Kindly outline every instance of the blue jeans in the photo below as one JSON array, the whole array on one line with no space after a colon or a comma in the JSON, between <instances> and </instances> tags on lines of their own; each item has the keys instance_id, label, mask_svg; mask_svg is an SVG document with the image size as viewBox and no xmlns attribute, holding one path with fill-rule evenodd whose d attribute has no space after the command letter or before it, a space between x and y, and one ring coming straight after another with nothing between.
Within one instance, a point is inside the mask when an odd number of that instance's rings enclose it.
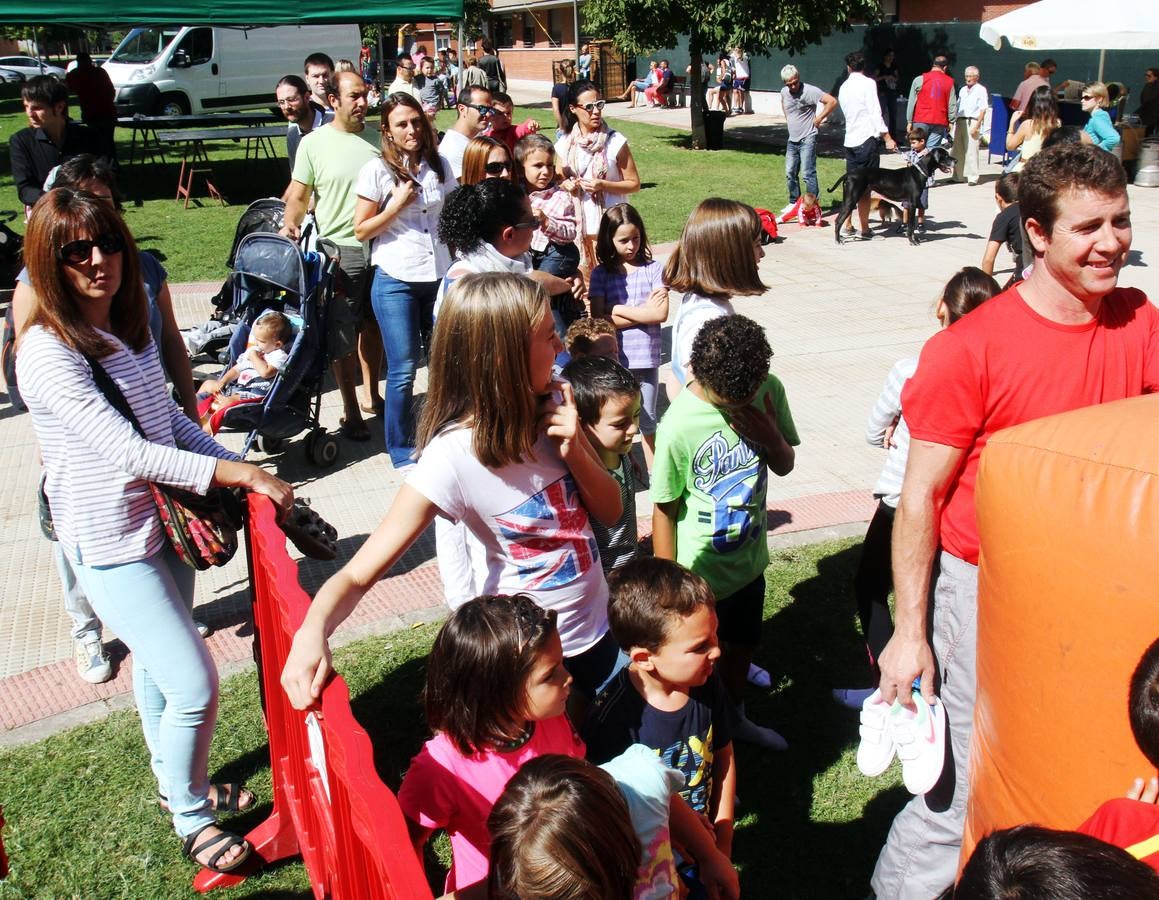
<instances>
[{"instance_id":1,"label":"blue jeans","mask_svg":"<svg viewBox=\"0 0 1159 900\"><path fill-rule=\"evenodd\" d=\"M942 125L914 122L913 128L923 128L927 133L927 149L931 150L941 145L945 145L948 149L950 145L947 126Z\"/></svg>"},{"instance_id":2,"label":"blue jeans","mask_svg":"<svg viewBox=\"0 0 1159 900\"><path fill-rule=\"evenodd\" d=\"M102 625L79 584L73 565L59 542L53 542L53 550L54 560L63 590L65 610L73 623L72 636L74 642L80 643L93 638L101 640Z\"/></svg>"},{"instance_id":3,"label":"blue jeans","mask_svg":"<svg viewBox=\"0 0 1159 900\"><path fill-rule=\"evenodd\" d=\"M385 442L392 464L397 467L413 463L415 428L413 405L413 389L418 361L423 343L429 341L433 318L433 310L439 282L406 282L395 279L376 267L371 290L371 305L381 332L387 359L387 371L385 397Z\"/></svg>"},{"instance_id":4,"label":"blue jeans","mask_svg":"<svg viewBox=\"0 0 1159 900\"><path fill-rule=\"evenodd\" d=\"M796 202L801 193L798 177L800 170L804 168L805 191L817 195L819 191L816 167L816 148L817 132L798 141L788 141L786 147L785 167L787 186L790 203Z\"/></svg>"},{"instance_id":5,"label":"blue jeans","mask_svg":"<svg viewBox=\"0 0 1159 900\"><path fill-rule=\"evenodd\" d=\"M168 800L177 834L184 837L215 821L209 797L208 755L217 717L218 673L205 643L194 627L191 614L195 573L168 546L148 559L118 565L94 566L73 562L77 580L100 619L122 639L132 653L134 694L159 791Z\"/></svg>"},{"instance_id":6,"label":"blue jeans","mask_svg":"<svg viewBox=\"0 0 1159 900\"><path fill-rule=\"evenodd\" d=\"M534 270L543 271L564 279L571 279L579 271L580 253L579 248L574 244L559 244L550 242L544 251L531 251ZM552 298L552 309L553 319L557 332L562 339L571 323L579 316L578 304L573 304L571 293Z\"/></svg>"}]
</instances>

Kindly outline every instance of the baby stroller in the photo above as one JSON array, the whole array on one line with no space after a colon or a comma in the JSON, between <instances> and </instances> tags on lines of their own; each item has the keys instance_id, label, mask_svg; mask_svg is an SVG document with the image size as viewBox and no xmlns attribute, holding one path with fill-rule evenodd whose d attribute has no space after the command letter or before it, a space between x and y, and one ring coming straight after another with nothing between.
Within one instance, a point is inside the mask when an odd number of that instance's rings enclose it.
<instances>
[{"instance_id":1,"label":"baby stroller","mask_svg":"<svg viewBox=\"0 0 1159 900\"><path fill-rule=\"evenodd\" d=\"M271 309L285 313L294 326L294 336L285 365L278 371L267 395L244 400L214 412L210 418L211 430L249 431L242 454L254 446L266 453L280 452L287 440L309 429L304 445L307 457L318 466L330 466L336 461L339 447L336 437L327 434L318 422L324 381L329 365L326 336L326 315L332 295L337 249L327 241L317 241L317 249L305 253L294 240L275 234L257 232L243 236L233 255L233 270L227 283L231 296L229 311L239 325L229 344L228 365L232 365L245 350L250 328L262 313Z\"/></svg>"},{"instance_id":2,"label":"baby stroller","mask_svg":"<svg viewBox=\"0 0 1159 900\"><path fill-rule=\"evenodd\" d=\"M182 334L190 359L205 357L226 364L229 360L227 349L238 327L239 319L233 312L233 296L231 278L227 278L218 293L210 300L215 309L209 320L202 324L183 330ZM241 242L247 235L255 233L278 233L284 222L285 202L278 198L263 198L250 204L239 219L229 257L226 264L228 268L233 269Z\"/></svg>"}]
</instances>

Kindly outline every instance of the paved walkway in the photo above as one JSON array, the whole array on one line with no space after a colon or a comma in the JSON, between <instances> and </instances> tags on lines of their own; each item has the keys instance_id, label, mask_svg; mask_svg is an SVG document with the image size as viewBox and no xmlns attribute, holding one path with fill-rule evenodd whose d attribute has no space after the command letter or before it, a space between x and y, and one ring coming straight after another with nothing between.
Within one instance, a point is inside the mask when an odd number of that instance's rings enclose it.
<instances>
[{"instance_id":1,"label":"paved walkway","mask_svg":"<svg viewBox=\"0 0 1159 900\"><path fill-rule=\"evenodd\" d=\"M865 418L894 360L915 353L937 326L932 311L942 285L957 268L980 261L995 210L990 187L942 184L931 193L930 230L919 248L892 234L836 248L830 229L783 228L784 241L769 247L760 271L769 289L762 297L737 299L737 310L765 324L774 350L773 370L784 381L802 440L793 474L770 482L771 542L784 543L860 532L874 505L869 492L882 463L882 452L864 444ZM36 446L28 416L0 407L6 474L0 482L0 584L0 744L23 742L131 704L129 671L121 644L111 644L118 663L118 676L105 686L88 686L75 675L69 631L48 543L39 536L33 500L38 474ZM293 483L340 532L340 563L349 558L389 507L400 482L383 451L381 430L368 445L344 442L337 468L320 472L305 461L300 438L278 457L253 457ZM443 614L432 539L425 535L366 599L337 635L340 640L388 631ZM208 644L224 673L251 665L245 565L241 554L227 566L198 575L195 614L216 629ZM1136 247L1120 281L1159 298L1159 191L1131 188ZM204 320L218 283L173 285L179 321L185 325ZM770 130L763 140L776 142L777 122L747 115L729 120L729 128ZM638 110L636 117L686 128L687 110ZM313 591L336 567L305 561L301 567L303 585ZM323 408L322 423L334 430L340 412L335 391L329 392ZM768 166L770 179L783 177L779 158L750 164ZM647 496L637 497L643 523L647 521ZM240 447L240 436L226 435L226 444Z\"/></svg>"}]
</instances>

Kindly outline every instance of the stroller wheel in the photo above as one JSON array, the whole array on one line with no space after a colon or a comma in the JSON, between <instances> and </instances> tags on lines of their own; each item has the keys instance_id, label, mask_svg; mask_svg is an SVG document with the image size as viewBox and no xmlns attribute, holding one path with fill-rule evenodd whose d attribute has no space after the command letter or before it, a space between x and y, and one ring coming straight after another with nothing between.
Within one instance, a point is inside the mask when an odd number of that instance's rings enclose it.
<instances>
[{"instance_id":1,"label":"stroller wheel","mask_svg":"<svg viewBox=\"0 0 1159 900\"><path fill-rule=\"evenodd\" d=\"M337 460L339 449L338 441L334 436L328 435L324 430L320 429L310 433L306 440L306 451L309 458L313 463L321 467L329 467Z\"/></svg>"},{"instance_id":2,"label":"stroller wheel","mask_svg":"<svg viewBox=\"0 0 1159 900\"><path fill-rule=\"evenodd\" d=\"M280 453L284 449L286 441L282 438L268 436L259 434L256 440L256 446L259 451L268 455Z\"/></svg>"}]
</instances>

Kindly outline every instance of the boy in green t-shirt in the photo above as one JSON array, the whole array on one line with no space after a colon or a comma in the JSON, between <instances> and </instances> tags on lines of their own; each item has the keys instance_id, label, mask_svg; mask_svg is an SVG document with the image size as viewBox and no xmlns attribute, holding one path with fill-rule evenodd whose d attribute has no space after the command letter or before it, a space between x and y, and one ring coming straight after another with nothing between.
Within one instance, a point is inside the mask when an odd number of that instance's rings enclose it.
<instances>
[{"instance_id":1,"label":"boy in green t-shirt","mask_svg":"<svg viewBox=\"0 0 1159 900\"><path fill-rule=\"evenodd\" d=\"M722 646L721 675L738 712L734 737L772 749L785 749L788 743L775 731L755 725L745 717L741 694L753 652L759 642L765 594L764 571L769 561L767 541L767 467L780 477L792 472L798 438L782 383L768 371L772 353L762 327L747 317L732 315L711 320L700 329L693 343L690 365L693 379L676 398L658 427L652 481L654 555L675 560L707 580L717 597L718 636Z\"/></svg>"}]
</instances>

